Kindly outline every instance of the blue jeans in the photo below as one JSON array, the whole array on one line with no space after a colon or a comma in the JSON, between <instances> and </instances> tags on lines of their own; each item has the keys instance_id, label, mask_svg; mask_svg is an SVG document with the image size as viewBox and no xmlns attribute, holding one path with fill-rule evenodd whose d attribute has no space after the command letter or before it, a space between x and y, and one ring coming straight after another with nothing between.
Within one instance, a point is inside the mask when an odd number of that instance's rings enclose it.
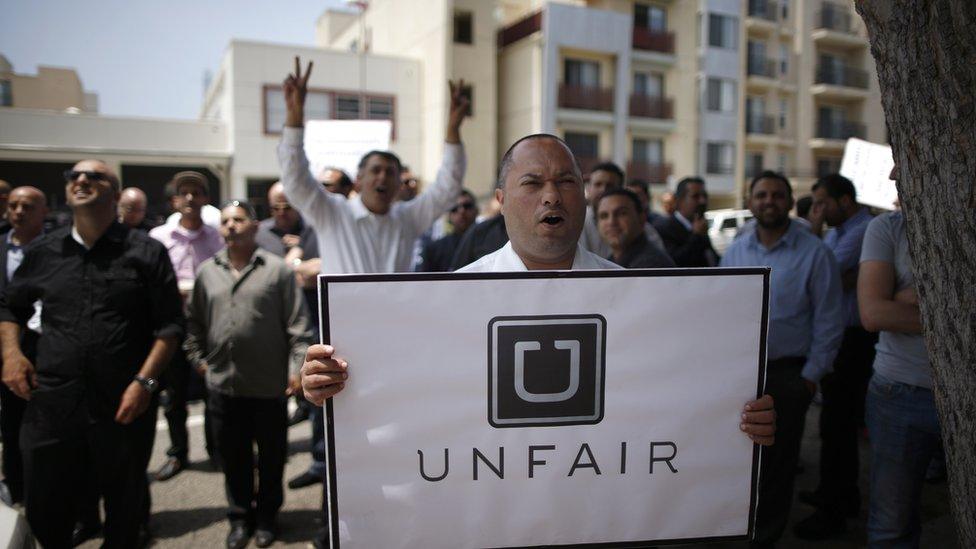
<instances>
[{"instance_id":1,"label":"blue jeans","mask_svg":"<svg viewBox=\"0 0 976 549\"><path fill-rule=\"evenodd\" d=\"M875 373L869 385L866 403L866 420L871 443L870 495L868 523L868 546L874 548L919 547L920 529L920 498L927 467L940 448L940 427L932 390L892 381Z\"/></svg>"},{"instance_id":2,"label":"blue jeans","mask_svg":"<svg viewBox=\"0 0 976 549\"><path fill-rule=\"evenodd\" d=\"M312 406L309 418L312 428L311 449L312 461L307 472L324 478L326 472L324 432L324 407Z\"/></svg>"}]
</instances>

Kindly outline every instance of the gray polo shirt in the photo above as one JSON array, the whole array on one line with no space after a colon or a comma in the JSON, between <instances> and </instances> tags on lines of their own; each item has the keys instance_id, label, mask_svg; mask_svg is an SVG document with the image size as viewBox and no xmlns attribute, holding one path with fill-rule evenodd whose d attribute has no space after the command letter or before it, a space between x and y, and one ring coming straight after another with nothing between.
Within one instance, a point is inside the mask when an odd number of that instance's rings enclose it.
<instances>
[{"instance_id":1,"label":"gray polo shirt","mask_svg":"<svg viewBox=\"0 0 976 549\"><path fill-rule=\"evenodd\" d=\"M932 372L923 336L919 334L911 334L886 331L880 331L873 370L885 378L893 381L932 389ZM893 265L895 272L895 292L914 286L914 280L903 214L899 212L892 212L878 216L870 221L862 244L861 261L882 261Z\"/></svg>"},{"instance_id":2,"label":"gray polo shirt","mask_svg":"<svg viewBox=\"0 0 976 549\"><path fill-rule=\"evenodd\" d=\"M289 373L297 374L311 339L307 307L296 283L294 274L281 259L266 251L258 248L245 268L236 277L225 248L203 264L198 274L189 306L187 338L183 345L192 364L207 363L207 388L229 396L271 398L284 396Z\"/></svg>"}]
</instances>

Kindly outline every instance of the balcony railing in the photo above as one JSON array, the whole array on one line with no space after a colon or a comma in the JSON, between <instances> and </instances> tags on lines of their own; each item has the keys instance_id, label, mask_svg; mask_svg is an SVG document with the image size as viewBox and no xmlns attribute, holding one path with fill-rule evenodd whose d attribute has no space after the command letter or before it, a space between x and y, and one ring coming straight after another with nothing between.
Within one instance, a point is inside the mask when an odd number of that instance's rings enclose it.
<instances>
[{"instance_id":1,"label":"balcony railing","mask_svg":"<svg viewBox=\"0 0 976 549\"><path fill-rule=\"evenodd\" d=\"M820 120L817 125L816 137L826 139L846 139L854 137L863 139L865 136L865 126L860 123L849 121L838 121Z\"/></svg>"},{"instance_id":2,"label":"balcony railing","mask_svg":"<svg viewBox=\"0 0 976 549\"><path fill-rule=\"evenodd\" d=\"M631 94L629 102L630 112L630 116L663 119L673 119L673 107L672 100L668 98L638 94Z\"/></svg>"},{"instance_id":3,"label":"balcony railing","mask_svg":"<svg viewBox=\"0 0 976 549\"><path fill-rule=\"evenodd\" d=\"M671 164L661 163L653 163L634 161L630 161L627 165L627 173L629 179L639 179L647 182L652 185L659 184L666 184L668 179L672 172L672 168Z\"/></svg>"},{"instance_id":4,"label":"balcony railing","mask_svg":"<svg viewBox=\"0 0 976 549\"><path fill-rule=\"evenodd\" d=\"M771 135L776 133L776 125L774 117L770 116L746 116L746 134L754 134Z\"/></svg>"},{"instance_id":5,"label":"balcony railing","mask_svg":"<svg viewBox=\"0 0 976 549\"><path fill-rule=\"evenodd\" d=\"M757 58L749 58L747 64L747 72L749 76L758 76L770 78L775 78L776 74L776 68L777 64L775 60L755 57Z\"/></svg>"},{"instance_id":6,"label":"balcony railing","mask_svg":"<svg viewBox=\"0 0 976 549\"><path fill-rule=\"evenodd\" d=\"M815 28L821 28L846 33L853 34L852 18L849 9L845 6L831 4L825 3L822 8L817 14L815 21Z\"/></svg>"},{"instance_id":7,"label":"balcony railing","mask_svg":"<svg viewBox=\"0 0 976 549\"><path fill-rule=\"evenodd\" d=\"M748 7L748 16L764 19L770 21L776 21L776 6L775 2L769 2L766 0L749 0Z\"/></svg>"},{"instance_id":8,"label":"balcony railing","mask_svg":"<svg viewBox=\"0 0 976 549\"><path fill-rule=\"evenodd\" d=\"M498 31L497 36L497 42L499 49L541 30L542 16L541 11L537 11L514 23Z\"/></svg>"},{"instance_id":9,"label":"balcony railing","mask_svg":"<svg viewBox=\"0 0 976 549\"><path fill-rule=\"evenodd\" d=\"M613 88L590 87L566 84L560 84L559 91L558 103L560 107L565 108L606 111L613 111Z\"/></svg>"},{"instance_id":10,"label":"balcony railing","mask_svg":"<svg viewBox=\"0 0 976 549\"><path fill-rule=\"evenodd\" d=\"M633 29L632 42L632 46L637 49L655 51L665 53L674 53L674 33L657 31L642 27L635 26Z\"/></svg>"},{"instance_id":11,"label":"balcony railing","mask_svg":"<svg viewBox=\"0 0 976 549\"><path fill-rule=\"evenodd\" d=\"M710 174L723 175L729 175L733 173L734 169L733 164L716 163L710 162L706 162L706 173Z\"/></svg>"},{"instance_id":12,"label":"balcony railing","mask_svg":"<svg viewBox=\"0 0 976 549\"><path fill-rule=\"evenodd\" d=\"M864 70L847 66L830 66L818 65L816 69L815 78L815 84L825 84L857 88L864 89L868 89L868 72Z\"/></svg>"}]
</instances>

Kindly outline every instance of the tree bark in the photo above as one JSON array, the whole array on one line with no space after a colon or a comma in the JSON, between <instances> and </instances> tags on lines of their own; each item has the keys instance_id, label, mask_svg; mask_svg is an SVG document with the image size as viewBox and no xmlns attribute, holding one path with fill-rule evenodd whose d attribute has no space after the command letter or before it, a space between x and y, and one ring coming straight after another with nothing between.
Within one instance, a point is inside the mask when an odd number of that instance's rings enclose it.
<instances>
[{"instance_id":1,"label":"tree bark","mask_svg":"<svg viewBox=\"0 0 976 549\"><path fill-rule=\"evenodd\" d=\"M877 71L894 157L899 170L898 192L907 223L908 235L927 348L933 368L936 399L947 460L951 503L961 547L976 547L976 343L976 145L976 2L969 0L858 0L855 5L866 26Z\"/></svg>"}]
</instances>

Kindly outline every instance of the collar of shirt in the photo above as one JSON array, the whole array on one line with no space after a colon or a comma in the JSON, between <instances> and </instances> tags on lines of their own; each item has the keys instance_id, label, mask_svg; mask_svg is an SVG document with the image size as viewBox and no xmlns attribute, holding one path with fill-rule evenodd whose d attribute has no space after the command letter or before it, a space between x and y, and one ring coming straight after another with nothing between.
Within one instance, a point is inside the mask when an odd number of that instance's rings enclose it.
<instances>
[{"instance_id":1,"label":"collar of shirt","mask_svg":"<svg viewBox=\"0 0 976 549\"><path fill-rule=\"evenodd\" d=\"M836 229L839 236L859 225L870 221L871 217L867 208L862 206L857 212L838 227Z\"/></svg>"},{"instance_id":2,"label":"collar of shirt","mask_svg":"<svg viewBox=\"0 0 976 549\"><path fill-rule=\"evenodd\" d=\"M245 268L240 271L242 274L252 269L252 267L256 267L265 264L265 259L264 254L268 253L260 248L256 247L254 252ZM227 248L225 247L215 254L213 258L215 263L222 268L229 271L234 268L230 262L229 255Z\"/></svg>"},{"instance_id":3,"label":"collar of shirt","mask_svg":"<svg viewBox=\"0 0 976 549\"><path fill-rule=\"evenodd\" d=\"M88 247L77 230L76 226L72 224L69 234L70 238L86 250L90 250L96 246L103 240L107 240L113 242L118 243L123 240L126 230L124 226L117 221L113 221L106 230L99 238L92 247Z\"/></svg>"},{"instance_id":4,"label":"collar of shirt","mask_svg":"<svg viewBox=\"0 0 976 549\"><path fill-rule=\"evenodd\" d=\"M754 230L746 237L749 245L762 251L770 252L782 246L794 247L797 236L797 232L800 228L799 224L790 220L788 228L781 238L771 247L767 248L759 241L758 235L759 229Z\"/></svg>"},{"instance_id":5,"label":"collar of shirt","mask_svg":"<svg viewBox=\"0 0 976 549\"><path fill-rule=\"evenodd\" d=\"M354 198L348 199L347 203L348 203L354 219L357 221L370 216L382 217L368 210L362 202L361 196L357 194Z\"/></svg>"},{"instance_id":6,"label":"collar of shirt","mask_svg":"<svg viewBox=\"0 0 976 549\"><path fill-rule=\"evenodd\" d=\"M679 212L675 210L674 216L687 230L692 231L692 222L687 219Z\"/></svg>"},{"instance_id":7,"label":"collar of shirt","mask_svg":"<svg viewBox=\"0 0 976 549\"><path fill-rule=\"evenodd\" d=\"M171 227L171 236L175 239L188 242L192 242L202 237L207 229L207 224L202 224L200 228L196 230L187 229L178 223Z\"/></svg>"},{"instance_id":8,"label":"collar of shirt","mask_svg":"<svg viewBox=\"0 0 976 549\"><path fill-rule=\"evenodd\" d=\"M490 270L497 272L528 271L523 261L513 249L510 241L500 249L495 257L494 264ZM618 268L620 267L614 264L609 265L601 264L602 258L585 250L578 242L573 264L572 263L571 270Z\"/></svg>"}]
</instances>

